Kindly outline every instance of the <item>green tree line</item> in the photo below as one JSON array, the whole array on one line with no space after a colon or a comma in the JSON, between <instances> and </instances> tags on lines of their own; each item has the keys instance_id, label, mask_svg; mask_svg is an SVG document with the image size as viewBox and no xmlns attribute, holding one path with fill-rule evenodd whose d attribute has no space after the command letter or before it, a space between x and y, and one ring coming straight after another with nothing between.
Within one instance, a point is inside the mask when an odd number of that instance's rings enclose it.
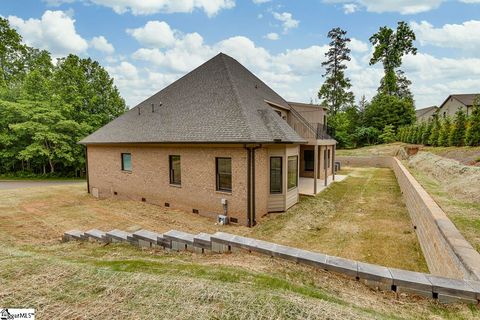
<instances>
[{"instance_id":1,"label":"green tree line","mask_svg":"<svg viewBox=\"0 0 480 320\"><path fill-rule=\"evenodd\" d=\"M359 103L355 105L353 92L349 91L351 86L350 79L345 76L346 62L350 60L348 44L351 40L346 36L347 32L339 28L334 28L327 34L331 40L330 48L325 55L326 59L322 64L326 70L324 75L325 81L318 93L318 97L329 110L328 124L335 129L335 138L340 148L352 148L394 140L399 128L412 124L415 120L415 110L413 96L409 88L411 82L401 69L403 56L407 54L416 54L417 50L414 46L415 35L406 22L399 22L395 30L385 26L380 28L378 32L371 36L370 41L374 49L370 61L370 65L383 64L384 75L380 82L376 95L368 102L363 95Z\"/></svg>"},{"instance_id":2,"label":"green tree line","mask_svg":"<svg viewBox=\"0 0 480 320\"><path fill-rule=\"evenodd\" d=\"M85 175L85 159L83 146L78 145L78 141L126 111L125 101L120 95L107 71L97 62L89 58L82 58L72 54L52 62L51 54L47 51L30 47L24 44L20 35L10 26L7 20L0 17L0 174L73 176L78 177Z\"/></svg>"},{"instance_id":3,"label":"green tree line","mask_svg":"<svg viewBox=\"0 0 480 320\"><path fill-rule=\"evenodd\" d=\"M480 146L480 96L478 96L473 105L471 114L468 117L462 107L455 114L453 118L447 117L440 119L437 113L428 121L418 122L414 124L402 127L398 131L398 140L408 143L447 147L450 146Z\"/></svg>"}]
</instances>

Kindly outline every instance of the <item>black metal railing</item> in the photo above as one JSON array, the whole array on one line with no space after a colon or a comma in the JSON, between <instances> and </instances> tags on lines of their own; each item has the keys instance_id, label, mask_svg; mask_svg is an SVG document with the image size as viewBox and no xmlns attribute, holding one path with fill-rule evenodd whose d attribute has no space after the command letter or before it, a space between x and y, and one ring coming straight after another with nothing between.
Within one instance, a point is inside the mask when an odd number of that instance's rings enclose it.
<instances>
[{"instance_id":1,"label":"black metal railing","mask_svg":"<svg viewBox=\"0 0 480 320\"><path fill-rule=\"evenodd\" d=\"M312 125L316 127L317 137L317 139L334 139L335 135L335 129L332 127L322 123L313 123Z\"/></svg>"}]
</instances>

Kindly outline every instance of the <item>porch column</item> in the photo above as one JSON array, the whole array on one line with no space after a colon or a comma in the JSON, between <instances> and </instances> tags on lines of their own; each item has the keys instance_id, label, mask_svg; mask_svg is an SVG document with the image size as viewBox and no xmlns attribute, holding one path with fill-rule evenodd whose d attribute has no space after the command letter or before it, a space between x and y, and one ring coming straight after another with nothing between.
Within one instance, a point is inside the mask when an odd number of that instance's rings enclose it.
<instances>
[{"instance_id":1,"label":"porch column","mask_svg":"<svg viewBox=\"0 0 480 320\"><path fill-rule=\"evenodd\" d=\"M328 148L326 145L323 152L324 160L324 173L325 175L324 184L326 188L328 185L328 158L327 154L328 152Z\"/></svg>"},{"instance_id":2,"label":"porch column","mask_svg":"<svg viewBox=\"0 0 480 320\"><path fill-rule=\"evenodd\" d=\"M313 191L314 189L314 195L318 194L317 193L317 185L318 167L318 145L316 140L314 147L314 177L313 182L314 180L314 186Z\"/></svg>"},{"instance_id":3,"label":"porch column","mask_svg":"<svg viewBox=\"0 0 480 320\"><path fill-rule=\"evenodd\" d=\"M336 148L336 144L333 145L332 160L332 169L333 177L333 181L335 181L335 156Z\"/></svg>"}]
</instances>

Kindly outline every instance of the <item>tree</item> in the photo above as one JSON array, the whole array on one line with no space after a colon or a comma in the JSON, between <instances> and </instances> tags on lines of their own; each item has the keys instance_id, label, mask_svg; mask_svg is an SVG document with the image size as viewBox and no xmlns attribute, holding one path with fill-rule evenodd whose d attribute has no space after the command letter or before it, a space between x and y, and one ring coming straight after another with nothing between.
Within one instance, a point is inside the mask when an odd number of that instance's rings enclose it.
<instances>
[{"instance_id":1,"label":"tree","mask_svg":"<svg viewBox=\"0 0 480 320\"><path fill-rule=\"evenodd\" d=\"M449 140L449 145L452 146L463 146L465 142L466 120L466 115L462 108L460 108L455 114L454 122L450 133Z\"/></svg>"},{"instance_id":2,"label":"tree","mask_svg":"<svg viewBox=\"0 0 480 320\"><path fill-rule=\"evenodd\" d=\"M428 145L432 130L433 130L434 122L433 123L432 119L429 119L426 126L421 139L421 144Z\"/></svg>"},{"instance_id":3,"label":"tree","mask_svg":"<svg viewBox=\"0 0 480 320\"><path fill-rule=\"evenodd\" d=\"M323 75L326 79L318 93L318 97L323 100L323 104L328 107L331 115L335 115L339 111L354 104L354 96L352 92L348 91L351 87L350 79L345 76L345 71L347 67L345 64L346 61L350 61L350 50L347 45L350 39L346 37L346 31L339 28L334 28L328 32L328 36L331 40L329 49L325 56L328 59L321 64L326 68L325 74Z\"/></svg>"},{"instance_id":4,"label":"tree","mask_svg":"<svg viewBox=\"0 0 480 320\"><path fill-rule=\"evenodd\" d=\"M439 137L440 129L441 125L439 120L438 115L435 114L432 122L433 124L430 136L428 142L429 145L434 146L438 146Z\"/></svg>"},{"instance_id":5,"label":"tree","mask_svg":"<svg viewBox=\"0 0 480 320\"><path fill-rule=\"evenodd\" d=\"M365 110L365 123L367 126L371 126L381 130L387 125L392 125L396 131L399 127L413 123L415 120L415 113L413 105L410 100L384 94L377 94Z\"/></svg>"},{"instance_id":6,"label":"tree","mask_svg":"<svg viewBox=\"0 0 480 320\"><path fill-rule=\"evenodd\" d=\"M395 31L390 28L385 26L380 28L379 32L376 33L369 39L374 47L374 52L369 65L373 65L379 62L382 62L384 69L383 84L380 91L388 95L395 95L399 96L399 87L397 77L396 69L401 67L403 56L410 53L415 55L418 50L414 47L413 42L416 38L414 33L406 23L402 21L398 23L397 30Z\"/></svg>"},{"instance_id":7,"label":"tree","mask_svg":"<svg viewBox=\"0 0 480 320\"><path fill-rule=\"evenodd\" d=\"M449 117L445 117L441 123L441 126L438 141L438 146L442 146L445 147L449 146L449 137L451 129L451 122Z\"/></svg>"},{"instance_id":8,"label":"tree","mask_svg":"<svg viewBox=\"0 0 480 320\"><path fill-rule=\"evenodd\" d=\"M83 146L77 144L79 140L121 114L126 110L125 104L107 71L97 62L90 59L82 59L74 55L63 58L54 66L49 52L24 45L18 33L10 27L7 20L0 17L0 173L29 172L37 174L49 172L55 174L78 176L84 170L85 162Z\"/></svg>"},{"instance_id":9,"label":"tree","mask_svg":"<svg viewBox=\"0 0 480 320\"><path fill-rule=\"evenodd\" d=\"M479 97L478 95L474 101L473 106L472 113L470 117L468 128L466 132L466 144L469 146L476 146L480 145L480 96Z\"/></svg>"},{"instance_id":10,"label":"tree","mask_svg":"<svg viewBox=\"0 0 480 320\"><path fill-rule=\"evenodd\" d=\"M359 145L370 145L378 143L380 132L381 131L376 128L372 127L363 127L363 126L357 128L354 133L354 138L358 146Z\"/></svg>"},{"instance_id":11,"label":"tree","mask_svg":"<svg viewBox=\"0 0 480 320\"><path fill-rule=\"evenodd\" d=\"M0 17L0 88L7 88L16 83L23 77L25 69L25 56L27 52L26 46L22 44L22 39L15 29L11 28L7 19Z\"/></svg>"},{"instance_id":12,"label":"tree","mask_svg":"<svg viewBox=\"0 0 480 320\"><path fill-rule=\"evenodd\" d=\"M391 143L396 141L396 137L395 132L393 125L386 125L383 130L382 134L379 136L380 140L384 143Z\"/></svg>"},{"instance_id":13,"label":"tree","mask_svg":"<svg viewBox=\"0 0 480 320\"><path fill-rule=\"evenodd\" d=\"M52 82L52 87L55 93L67 104L71 106L71 112L69 117L79 123L86 123L94 129L101 127L126 111L126 106L124 101L108 73L99 63L89 58L83 59L71 54L68 57L60 59L57 66L54 71Z\"/></svg>"}]
</instances>

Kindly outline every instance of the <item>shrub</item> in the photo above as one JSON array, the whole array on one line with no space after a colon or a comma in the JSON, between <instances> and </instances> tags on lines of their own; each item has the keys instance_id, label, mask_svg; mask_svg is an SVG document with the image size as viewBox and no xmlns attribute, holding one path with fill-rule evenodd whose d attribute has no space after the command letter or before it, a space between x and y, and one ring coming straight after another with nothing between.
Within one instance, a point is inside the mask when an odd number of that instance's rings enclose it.
<instances>
[{"instance_id":1,"label":"shrub","mask_svg":"<svg viewBox=\"0 0 480 320\"><path fill-rule=\"evenodd\" d=\"M465 113L461 107L456 113L455 116L454 122L449 138L449 145L452 146L463 146L465 142L466 121L466 117Z\"/></svg>"}]
</instances>

